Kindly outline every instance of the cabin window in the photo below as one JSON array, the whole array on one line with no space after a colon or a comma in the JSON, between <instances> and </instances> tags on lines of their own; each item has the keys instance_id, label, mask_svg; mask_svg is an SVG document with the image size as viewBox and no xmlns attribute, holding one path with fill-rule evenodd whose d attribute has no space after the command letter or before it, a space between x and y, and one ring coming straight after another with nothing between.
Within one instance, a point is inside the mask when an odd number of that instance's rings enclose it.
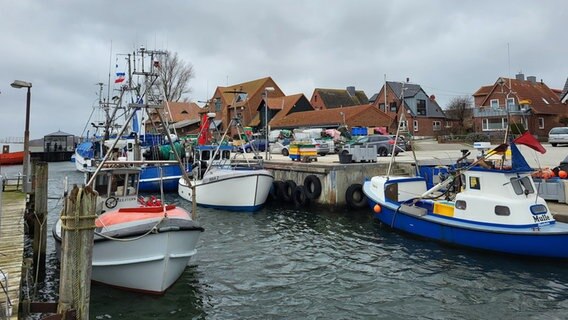
<instances>
[{"instance_id":1,"label":"cabin window","mask_svg":"<svg viewBox=\"0 0 568 320\"><path fill-rule=\"evenodd\" d=\"M546 214L548 212L547 207L541 204L537 204L530 207L531 213L534 215Z\"/></svg>"},{"instance_id":2,"label":"cabin window","mask_svg":"<svg viewBox=\"0 0 568 320\"><path fill-rule=\"evenodd\" d=\"M465 210L467 206L465 201L463 200L457 200L455 203L455 207L456 209Z\"/></svg>"},{"instance_id":3,"label":"cabin window","mask_svg":"<svg viewBox=\"0 0 568 320\"><path fill-rule=\"evenodd\" d=\"M425 116L426 114L426 100L420 99L418 99L417 102L417 114Z\"/></svg>"},{"instance_id":4,"label":"cabin window","mask_svg":"<svg viewBox=\"0 0 568 320\"><path fill-rule=\"evenodd\" d=\"M228 150L224 150L222 151L223 153L223 159L230 159L230 151Z\"/></svg>"},{"instance_id":5,"label":"cabin window","mask_svg":"<svg viewBox=\"0 0 568 320\"><path fill-rule=\"evenodd\" d=\"M538 123L539 129L543 129L545 128L544 119L543 117L539 117L538 119Z\"/></svg>"},{"instance_id":6,"label":"cabin window","mask_svg":"<svg viewBox=\"0 0 568 320\"><path fill-rule=\"evenodd\" d=\"M205 150L201 152L201 160L204 161L210 160L211 156L210 152L209 150Z\"/></svg>"},{"instance_id":7,"label":"cabin window","mask_svg":"<svg viewBox=\"0 0 568 320\"><path fill-rule=\"evenodd\" d=\"M509 216L510 214L510 209L506 206L502 206L498 205L496 206L495 207L495 214L501 216Z\"/></svg>"},{"instance_id":8,"label":"cabin window","mask_svg":"<svg viewBox=\"0 0 568 320\"><path fill-rule=\"evenodd\" d=\"M111 193L111 195L122 196L124 196L124 188L126 180L126 174L117 174L112 176Z\"/></svg>"},{"instance_id":9,"label":"cabin window","mask_svg":"<svg viewBox=\"0 0 568 320\"><path fill-rule=\"evenodd\" d=\"M390 184L388 184L385 188L385 197L386 199L391 201L398 202L398 184L394 183Z\"/></svg>"},{"instance_id":10,"label":"cabin window","mask_svg":"<svg viewBox=\"0 0 568 320\"><path fill-rule=\"evenodd\" d=\"M480 181L479 177L470 176L469 179L469 189L481 190L480 189Z\"/></svg>"},{"instance_id":11,"label":"cabin window","mask_svg":"<svg viewBox=\"0 0 568 320\"><path fill-rule=\"evenodd\" d=\"M106 197L108 194L108 188L109 178L107 174L100 174L96 176L96 177L94 185L95 185L95 189L99 194L99 196Z\"/></svg>"},{"instance_id":12,"label":"cabin window","mask_svg":"<svg viewBox=\"0 0 568 320\"><path fill-rule=\"evenodd\" d=\"M527 176L521 177L523 178L514 177L510 179L511 184L515 193L518 195L527 194L525 195L531 194L535 192L533 186L529 177Z\"/></svg>"},{"instance_id":13,"label":"cabin window","mask_svg":"<svg viewBox=\"0 0 568 320\"><path fill-rule=\"evenodd\" d=\"M136 194L136 192L138 184L138 174L129 174L127 180L128 178L128 181L126 187L126 195L132 195Z\"/></svg>"}]
</instances>

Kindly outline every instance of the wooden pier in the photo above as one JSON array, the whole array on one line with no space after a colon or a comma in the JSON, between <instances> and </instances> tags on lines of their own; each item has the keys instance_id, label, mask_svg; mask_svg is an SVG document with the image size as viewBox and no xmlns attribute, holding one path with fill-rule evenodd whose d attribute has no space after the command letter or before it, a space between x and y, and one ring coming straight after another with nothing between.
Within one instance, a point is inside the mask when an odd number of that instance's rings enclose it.
<instances>
[{"instance_id":1,"label":"wooden pier","mask_svg":"<svg viewBox=\"0 0 568 320\"><path fill-rule=\"evenodd\" d=\"M0 218L0 270L7 276L7 280L2 280L2 276L0 273L0 281L4 287L8 284L7 288L0 287L0 318L14 319L18 319L18 305L20 302L20 288L23 262L24 240L24 224L25 194L18 191L2 192L2 200ZM6 318L6 305L11 306L11 316ZM8 297L6 295L3 289L7 289Z\"/></svg>"}]
</instances>

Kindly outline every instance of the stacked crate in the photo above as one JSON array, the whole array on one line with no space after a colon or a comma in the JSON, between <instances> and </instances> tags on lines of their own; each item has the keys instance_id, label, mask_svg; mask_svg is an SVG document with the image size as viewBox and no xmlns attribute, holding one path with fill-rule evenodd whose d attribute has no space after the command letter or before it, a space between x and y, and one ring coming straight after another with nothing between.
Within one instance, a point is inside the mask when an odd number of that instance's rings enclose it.
<instances>
[{"instance_id":1,"label":"stacked crate","mask_svg":"<svg viewBox=\"0 0 568 320\"><path fill-rule=\"evenodd\" d=\"M304 143L298 142L300 143L292 143L289 148L289 157L294 161L298 161L309 162L317 159L317 153L315 145L310 143Z\"/></svg>"}]
</instances>

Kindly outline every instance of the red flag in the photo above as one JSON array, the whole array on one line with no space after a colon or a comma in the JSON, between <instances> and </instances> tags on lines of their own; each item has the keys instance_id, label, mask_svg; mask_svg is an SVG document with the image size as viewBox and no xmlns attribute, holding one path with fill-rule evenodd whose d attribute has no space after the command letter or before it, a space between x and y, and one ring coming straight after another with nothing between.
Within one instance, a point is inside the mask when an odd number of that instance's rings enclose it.
<instances>
[{"instance_id":1,"label":"red flag","mask_svg":"<svg viewBox=\"0 0 568 320\"><path fill-rule=\"evenodd\" d=\"M543 154L546 153L546 150L540 143L530 132L527 131L512 141L517 144L521 144L529 147Z\"/></svg>"},{"instance_id":2,"label":"red flag","mask_svg":"<svg viewBox=\"0 0 568 320\"><path fill-rule=\"evenodd\" d=\"M209 131L208 130L210 125L208 115L204 113L203 118L201 123L200 132L198 138L198 144L201 145L205 145L208 141L208 135Z\"/></svg>"}]
</instances>

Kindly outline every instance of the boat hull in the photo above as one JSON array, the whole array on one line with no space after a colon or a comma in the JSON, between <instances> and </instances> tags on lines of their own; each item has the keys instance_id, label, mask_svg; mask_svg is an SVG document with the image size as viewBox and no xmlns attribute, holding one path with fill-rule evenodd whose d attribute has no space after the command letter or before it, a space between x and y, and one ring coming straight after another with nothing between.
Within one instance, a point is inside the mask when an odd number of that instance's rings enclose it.
<instances>
[{"instance_id":1,"label":"boat hull","mask_svg":"<svg viewBox=\"0 0 568 320\"><path fill-rule=\"evenodd\" d=\"M191 181L195 184L196 192L196 203L201 206L234 211L256 211L260 209L267 200L274 179L270 171L263 169L255 170L223 170L227 172L218 171L215 180L203 180ZM192 189L188 187L184 180L179 180L178 192L181 197L191 202L192 200Z\"/></svg>"},{"instance_id":2,"label":"boat hull","mask_svg":"<svg viewBox=\"0 0 568 320\"><path fill-rule=\"evenodd\" d=\"M94 239L91 277L93 281L128 290L154 294L160 294L164 292L181 276L191 257L195 255L198 241L203 229L191 220L185 211L178 209L168 209L168 218L164 218L162 207L146 207L121 209L101 215L97 220L97 232ZM60 259L61 241L61 219L54 225L53 234L56 245L56 252Z\"/></svg>"},{"instance_id":3,"label":"boat hull","mask_svg":"<svg viewBox=\"0 0 568 320\"><path fill-rule=\"evenodd\" d=\"M557 222L539 227L507 227L470 223L462 221L452 221L453 219L433 214L430 212L422 216L406 213L396 203L386 203L379 201L370 193L369 187L370 181L364 183L363 189L369 200L370 207L375 211L375 205L380 205L380 212L374 213L374 217L391 228L422 237L453 245L516 255L553 258L568 258L568 224Z\"/></svg>"},{"instance_id":4,"label":"boat hull","mask_svg":"<svg viewBox=\"0 0 568 320\"><path fill-rule=\"evenodd\" d=\"M24 157L24 153L25 152L21 151L20 152L0 153L0 165L13 165L22 164L23 162Z\"/></svg>"},{"instance_id":5,"label":"boat hull","mask_svg":"<svg viewBox=\"0 0 568 320\"><path fill-rule=\"evenodd\" d=\"M178 186L178 182L182 175L181 168L177 165L164 165L166 166L161 166L162 170L161 174L158 166L150 166L142 167L141 173L140 175L139 190L145 192L149 192L160 191L160 180L164 181L163 182L163 187L164 191L169 192L175 192Z\"/></svg>"}]
</instances>

